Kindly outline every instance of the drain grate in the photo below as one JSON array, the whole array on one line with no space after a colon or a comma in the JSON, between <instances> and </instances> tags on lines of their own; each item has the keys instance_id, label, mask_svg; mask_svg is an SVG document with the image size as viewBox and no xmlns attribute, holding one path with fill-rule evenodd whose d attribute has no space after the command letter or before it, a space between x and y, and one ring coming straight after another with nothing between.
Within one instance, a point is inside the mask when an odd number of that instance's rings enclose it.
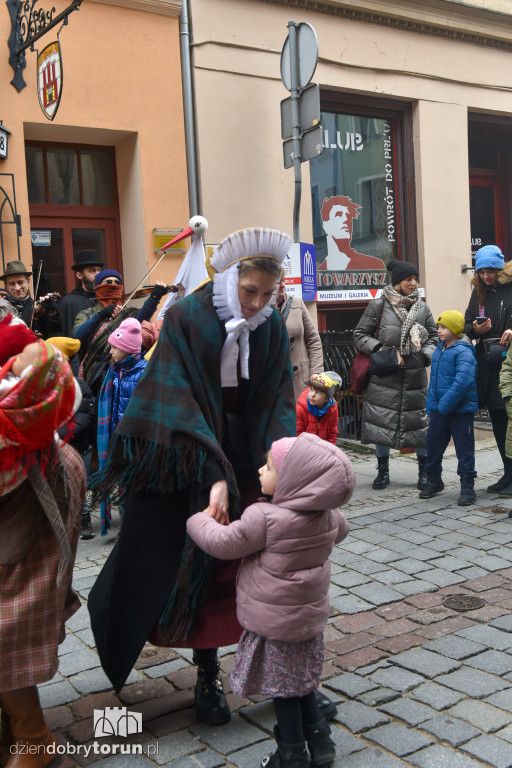
<instances>
[{"instance_id":1,"label":"drain grate","mask_svg":"<svg viewBox=\"0 0 512 768\"><path fill-rule=\"evenodd\" d=\"M468 595L453 595L444 598L442 602L444 606L450 609L461 612L466 611L475 610L484 606L486 602L481 598Z\"/></svg>"}]
</instances>

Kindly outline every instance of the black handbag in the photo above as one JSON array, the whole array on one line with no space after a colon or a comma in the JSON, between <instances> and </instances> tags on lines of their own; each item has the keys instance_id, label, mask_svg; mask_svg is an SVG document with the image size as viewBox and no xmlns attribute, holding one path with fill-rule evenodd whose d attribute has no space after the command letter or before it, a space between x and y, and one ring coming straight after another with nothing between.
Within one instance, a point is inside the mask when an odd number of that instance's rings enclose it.
<instances>
[{"instance_id":1,"label":"black handbag","mask_svg":"<svg viewBox=\"0 0 512 768\"><path fill-rule=\"evenodd\" d=\"M398 350L394 347L388 347L390 348L380 349L370 355L370 375L382 376L395 371L400 367L398 360Z\"/></svg>"},{"instance_id":2,"label":"black handbag","mask_svg":"<svg viewBox=\"0 0 512 768\"><path fill-rule=\"evenodd\" d=\"M486 361L491 366L500 368L509 350L510 344L501 344L499 338L484 339Z\"/></svg>"}]
</instances>

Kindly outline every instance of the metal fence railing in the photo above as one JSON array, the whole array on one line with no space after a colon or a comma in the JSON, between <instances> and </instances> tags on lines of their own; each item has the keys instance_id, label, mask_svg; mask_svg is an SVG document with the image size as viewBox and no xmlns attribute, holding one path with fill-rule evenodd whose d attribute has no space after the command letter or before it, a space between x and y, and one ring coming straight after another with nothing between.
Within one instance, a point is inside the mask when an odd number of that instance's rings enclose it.
<instances>
[{"instance_id":1,"label":"metal fence railing","mask_svg":"<svg viewBox=\"0 0 512 768\"><path fill-rule=\"evenodd\" d=\"M350 372L356 352L353 339L353 330L339 332L335 331L329 331L319 332L322 342L324 358L324 369L337 372L342 380L341 390L335 394L340 414L339 427L339 436L359 439L361 428L362 396L350 392Z\"/></svg>"}]
</instances>

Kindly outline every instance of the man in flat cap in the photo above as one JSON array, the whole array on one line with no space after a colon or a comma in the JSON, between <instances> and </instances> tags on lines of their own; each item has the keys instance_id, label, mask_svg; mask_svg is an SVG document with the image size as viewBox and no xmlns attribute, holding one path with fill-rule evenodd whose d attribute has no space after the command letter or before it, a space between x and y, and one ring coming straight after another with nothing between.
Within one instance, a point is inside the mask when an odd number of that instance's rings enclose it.
<instances>
[{"instance_id":1,"label":"man in flat cap","mask_svg":"<svg viewBox=\"0 0 512 768\"><path fill-rule=\"evenodd\" d=\"M50 294L42 297L37 301L40 308L37 317L33 317L34 313L34 301L30 294L30 280L32 272L28 270L22 261L16 260L7 263L4 274L0 275L0 280L4 281L7 301L16 309L19 315L26 325L43 338L61 333L61 323L59 311L54 299Z\"/></svg>"},{"instance_id":2,"label":"man in flat cap","mask_svg":"<svg viewBox=\"0 0 512 768\"><path fill-rule=\"evenodd\" d=\"M64 336L73 337L73 328L75 319L78 313L95 305L96 301L94 286L95 275L104 267L104 261L95 249L81 250L75 254L75 262L71 267L75 273L77 287L68 294L60 301L59 306Z\"/></svg>"}]
</instances>

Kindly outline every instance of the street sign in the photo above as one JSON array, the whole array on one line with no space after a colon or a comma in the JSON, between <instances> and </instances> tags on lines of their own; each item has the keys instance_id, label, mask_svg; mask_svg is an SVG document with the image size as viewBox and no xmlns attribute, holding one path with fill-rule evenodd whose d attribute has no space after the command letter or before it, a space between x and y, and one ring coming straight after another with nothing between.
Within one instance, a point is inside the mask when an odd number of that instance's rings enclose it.
<instances>
[{"instance_id":1,"label":"street sign","mask_svg":"<svg viewBox=\"0 0 512 768\"><path fill-rule=\"evenodd\" d=\"M323 148L323 134L321 124L304 133L299 137L300 147L301 162L306 162L322 154ZM290 138L283 142L284 162L285 169L290 168L294 166L294 139Z\"/></svg>"},{"instance_id":2,"label":"street sign","mask_svg":"<svg viewBox=\"0 0 512 768\"><path fill-rule=\"evenodd\" d=\"M297 88L304 88L308 85L314 74L317 64L319 48L317 35L313 27L308 22L303 22L296 25L296 48L297 70ZM281 78L287 90L292 91L291 54L290 39L288 35L283 46L281 57Z\"/></svg>"},{"instance_id":3,"label":"street sign","mask_svg":"<svg viewBox=\"0 0 512 768\"><path fill-rule=\"evenodd\" d=\"M302 91L298 99L299 121L301 131L306 131L318 125L320 121L320 92L319 85L316 83L310 85ZM292 137L293 133L292 104L292 98L289 97L281 101L281 119L282 139L285 140Z\"/></svg>"}]
</instances>

